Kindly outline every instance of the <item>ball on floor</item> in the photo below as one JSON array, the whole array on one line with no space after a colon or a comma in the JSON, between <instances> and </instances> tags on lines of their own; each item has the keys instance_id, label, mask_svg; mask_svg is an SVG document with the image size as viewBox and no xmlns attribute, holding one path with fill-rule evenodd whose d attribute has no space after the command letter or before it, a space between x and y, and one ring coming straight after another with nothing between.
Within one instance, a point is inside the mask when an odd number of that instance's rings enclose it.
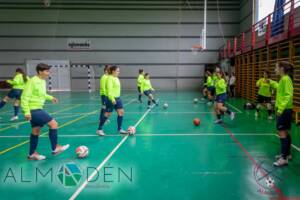
<instances>
[{"instance_id":1,"label":"ball on floor","mask_svg":"<svg viewBox=\"0 0 300 200\"><path fill-rule=\"evenodd\" d=\"M200 120L201 119L195 118L193 122L195 126L199 126L200 124Z\"/></svg>"},{"instance_id":2,"label":"ball on floor","mask_svg":"<svg viewBox=\"0 0 300 200\"><path fill-rule=\"evenodd\" d=\"M78 158L84 158L88 156L89 152L89 151L88 147L84 146L80 146L76 148L76 151L75 151Z\"/></svg>"},{"instance_id":3,"label":"ball on floor","mask_svg":"<svg viewBox=\"0 0 300 200\"><path fill-rule=\"evenodd\" d=\"M127 130L128 134L130 135L134 135L136 132L136 130L134 126L130 126Z\"/></svg>"},{"instance_id":4,"label":"ball on floor","mask_svg":"<svg viewBox=\"0 0 300 200\"><path fill-rule=\"evenodd\" d=\"M198 103L198 99L196 98L193 100L196 105Z\"/></svg>"},{"instance_id":5,"label":"ball on floor","mask_svg":"<svg viewBox=\"0 0 300 200\"><path fill-rule=\"evenodd\" d=\"M164 103L163 106L164 109L167 109L168 108L168 104L166 103Z\"/></svg>"}]
</instances>

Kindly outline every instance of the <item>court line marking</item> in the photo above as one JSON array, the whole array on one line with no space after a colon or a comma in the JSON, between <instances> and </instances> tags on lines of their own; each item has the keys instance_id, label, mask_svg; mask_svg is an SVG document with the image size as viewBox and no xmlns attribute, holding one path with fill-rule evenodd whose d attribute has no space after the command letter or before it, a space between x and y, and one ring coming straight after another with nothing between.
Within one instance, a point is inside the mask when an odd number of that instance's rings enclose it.
<instances>
[{"instance_id":1,"label":"court line marking","mask_svg":"<svg viewBox=\"0 0 300 200\"><path fill-rule=\"evenodd\" d=\"M172 133L158 134L153 133L149 134L135 134L135 136L140 137L154 137L159 136L164 137L185 136L228 136L228 134L226 133L181 133ZM70 134L62 134L64 135L59 135L59 137L71 138L82 137L99 137L98 135L94 134L80 134L76 135ZM233 135L244 136L273 136L276 134L268 133L236 133ZM28 136L14 135L11 135L7 136L0 136L0 138L28 138ZM117 134L108 134L104 136L107 137L119 137L123 135ZM43 135L42 137L48 138L47 136Z\"/></svg>"},{"instance_id":2,"label":"court line marking","mask_svg":"<svg viewBox=\"0 0 300 200\"><path fill-rule=\"evenodd\" d=\"M257 162L256 161L249 152L244 145L240 142L226 125L226 124L221 123L223 124L220 124L228 134L229 136L232 140L240 149L247 157L251 162L253 166L257 167L259 169L263 176L268 177L268 175L266 171L264 169L260 168ZM279 199L286 199L286 198L280 188L274 183L272 187L278 196ZM265 176L266 174L267 176Z\"/></svg>"},{"instance_id":3,"label":"court line marking","mask_svg":"<svg viewBox=\"0 0 300 200\"><path fill-rule=\"evenodd\" d=\"M88 116L99 112L98 110L91 112L88 114L86 114L71 121L65 123L58 127L58 129L59 129L74 123ZM26 140L18 144L4 150L0 151L0 155L1 155L14 149L24 145L25 143L26 145L29 141L30 140ZM132 101L128 102L128 103L123 106L125 107L127 105L131 104L134 101ZM48 133L48 131L43 132L45 133L40 134L40 136L42 136Z\"/></svg>"},{"instance_id":4,"label":"court line marking","mask_svg":"<svg viewBox=\"0 0 300 200\"><path fill-rule=\"evenodd\" d=\"M108 155L98 166L96 169L84 182L73 194L70 198L70 200L74 200L84 189L87 185L89 181L93 179L94 177L101 169L106 163L114 154L121 146L127 139L130 136L127 134L114 148ZM152 105L136 123L134 126L136 128L145 118L155 105Z\"/></svg>"},{"instance_id":5,"label":"court line marking","mask_svg":"<svg viewBox=\"0 0 300 200\"><path fill-rule=\"evenodd\" d=\"M244 113L236 107L231 104L227 102L224 104L226 104L233 108L237 111L239 112L237 113Z\"/></svg>"},{"instance_id":6,"label":"court line marking","mask_svg":"<svg viewBox=\"0 0 300 200\"><path fill-rule=\"evenodd\" d=\"M30 122L26 121L23 121L21 122L12 124L11 126L5 127L0 129L0 132L14 127L17 126L22 125ZM70 110L77 107L81 106L83 104L74 104L76 105L63 109L53 113L49 113L52 115L56 115L55 114L68 110Z\"/></svg>"}]
</instances>

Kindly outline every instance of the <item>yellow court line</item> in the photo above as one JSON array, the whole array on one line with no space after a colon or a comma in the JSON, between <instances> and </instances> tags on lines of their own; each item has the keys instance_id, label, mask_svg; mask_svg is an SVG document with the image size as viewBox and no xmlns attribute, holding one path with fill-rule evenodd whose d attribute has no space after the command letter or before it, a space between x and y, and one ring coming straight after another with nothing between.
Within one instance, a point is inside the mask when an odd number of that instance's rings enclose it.
<instances>
[{"instance_id":1,"label":"yellow court line","mask_svg":"<svg viewBox=\"0 0 300 200\"><path fill-rule=\"evenodd\" d=\"M16 126L28 123L28 121L24 121L26 122L22 122L16 123L10 126L0 129L0 132L8 129L13 128ZM81 106L83 104L77 104L79 105L72 106L58 111L53 113L49 113L53 115L54 114L56 114L64 111L73 109L74 108Z\"/></svg>"},{"instance_id":2,"label":"yellow court line","mask_svg":"<svg viewBox=\"0 0 300 200\"><path fill-rule=\"evenodd\" d=\"M58 127L58 129L74 123L88 116L99 112L98 110L91 112L86 114L71 121L65 123ZM29 141L30 140L25 140L27 141L24 141L16 145L6 149L2 151L0 151L0 155L2 155L14 149L24 145L25 143L26 145ZM135 101L132 100L128 102L129 103L124 104L124 107L132 103L133 102ZM45 132L40 135L41 136L42 136L48 133L49 132Z\"/></svg>"}]
</instances>

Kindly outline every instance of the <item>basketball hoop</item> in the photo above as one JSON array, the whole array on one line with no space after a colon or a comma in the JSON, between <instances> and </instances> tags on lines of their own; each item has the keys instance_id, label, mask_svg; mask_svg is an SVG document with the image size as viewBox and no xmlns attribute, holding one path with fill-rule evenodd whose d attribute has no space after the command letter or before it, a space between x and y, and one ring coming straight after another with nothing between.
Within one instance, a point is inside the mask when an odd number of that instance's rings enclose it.
<instances>
[{"instance_id":1,"label":"basketball hoop","mask_svg":"<svg viewBox=\"0 0 300 200\"><path fill-rule=\"evenodd\" d=\"M202 45L198 44L193 45L191 48L191 52L192 50L193 55L198 55L198 52L203 51L203 49Z\"/></svg>"}]
</instances>

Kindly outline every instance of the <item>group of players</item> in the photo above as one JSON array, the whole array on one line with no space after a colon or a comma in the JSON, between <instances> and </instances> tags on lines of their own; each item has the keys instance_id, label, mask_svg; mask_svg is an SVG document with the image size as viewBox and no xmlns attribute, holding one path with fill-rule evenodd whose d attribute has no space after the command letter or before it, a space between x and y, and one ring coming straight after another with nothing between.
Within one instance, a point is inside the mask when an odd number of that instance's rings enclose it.
<instances>
[{"instance_id":1,"label":"group of players","mask_svg":"<svg viewBox=\"0 0 300 200\"><path fill-rule=\"evenodd\" d=\"M0 103L0 109L11 99L15 99L14 106L14 115L12 121L17 120L20 104L24 113L26 120L30 121L32 129L30 136L30 143L28 159L33 160L43 160L47 158L36 151L41 128L47 124L49 128L49 137L53 156L56 155L69 148L69 144L63 145L58 144L57 134L58 124L43 108L45 101L48 100L58 104L58 99L46 93L46 81L50 72L50 65L39 63L36 68L37 75L31 78L27 77L22 69L17 69L14 79L8 81L13 87ZM274 110L276 114L277 129L280 140L281 148L280 154L276 158L275 166L285 166L291 158L291 137L288 131L291 129L293 98L293 65L288 62L281 61L276 64L275 72L280 78L279 82L269 79L269 74L266 70L263 77L256 82L259 89L255 115L257 117L262 106L266 106L269 115L269 119L272 119L272 114ZM100 136L104 136L103 127L114 110L117 112L117 129L120 134L128 134L128 132L122 129L124 111L121 96L121 84L119 79L120 69L118 66L110 66L106 65L104 69L104 73L100 80L100 93L102 102L97 133ZM216 68L214 72L206 71L205 75L206 77L205 87L203 93L204 97L208 99L208 105L215 103L216 121L214 122L218 124L222 123L221 116L227 113L232 121L235 117L235 113L230 110L226 105L227 95L227 84L225 80L225 75L220 68ZM138 100L142 104L142 93L148 97L148 110L152 103L157 106L158 104L153 95L154 90L151 83L149 74L140 69L137 80L138 94ZM271 96L275 90L276 94L275 109L272 108L271 101Z\"/></svg>"}]
</instances>

